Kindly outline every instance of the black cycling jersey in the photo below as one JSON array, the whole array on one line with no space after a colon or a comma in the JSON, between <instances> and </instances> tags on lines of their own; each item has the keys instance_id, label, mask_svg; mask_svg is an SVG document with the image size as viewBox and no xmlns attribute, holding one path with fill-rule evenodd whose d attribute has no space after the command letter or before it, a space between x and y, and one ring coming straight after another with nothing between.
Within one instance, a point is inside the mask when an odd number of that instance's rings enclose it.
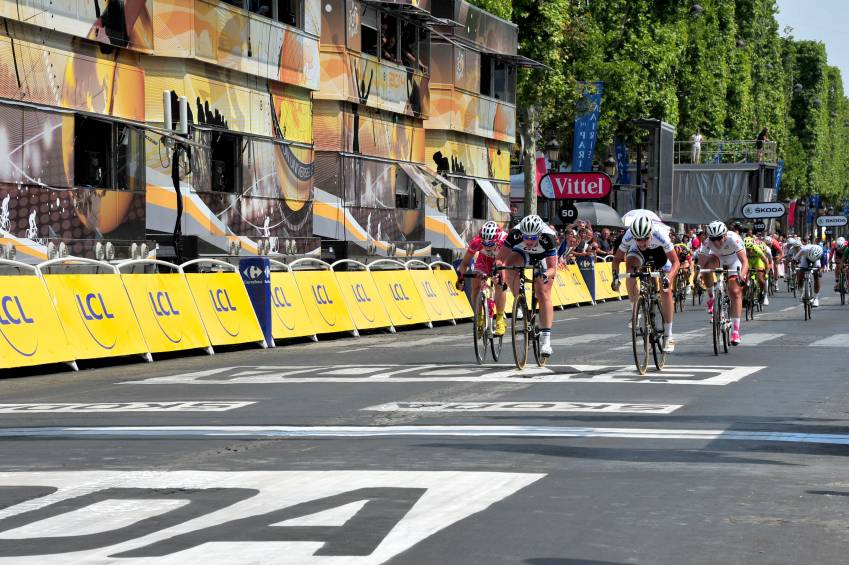
<instances>
[{"instance_id":1,"label":"black cycling jersey","mask_svg":"<svg viewBox=\"0 0 849 565\"><path fill-rule=\"evenodd\" d=\"M512 249L512 250L525 256L527 262L535 262L543 259L543 258L557 255L558 244L557 235L550 231L545 231L541 233L536 241L524 241L522 231L514 228L509 232L504 244Z\"/></svg>"}]
</instances>

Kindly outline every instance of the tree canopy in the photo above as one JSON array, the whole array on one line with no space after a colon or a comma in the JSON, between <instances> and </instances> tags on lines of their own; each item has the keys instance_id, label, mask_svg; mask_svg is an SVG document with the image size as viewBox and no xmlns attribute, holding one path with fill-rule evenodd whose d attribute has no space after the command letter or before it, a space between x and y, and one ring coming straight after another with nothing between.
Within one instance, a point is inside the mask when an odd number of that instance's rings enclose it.
<instances>
[{"instance_id":1,"label":"tree canopy","mask_svg":"<svg viewBox=\"0 0 849 565\"><path fill-rule=\"evenodd\" d=\"M770 138L778 142L779 158L786 160L781 196L800 196L818 193L835 202L849 195L849 107L839 69L829 65L823 43L794 40L791 30L778 30L776 0L508 0L471 0L475 4L519 25L520 53L546 64L551 70L522 70L518 85L518 105L533 105L538 109L539 136L556 138L567 148L574 117L579 81L601 81L605 83L599 125L599 148L603 150L618 135L634 134L629 122L636 118L659 118L676 126L679 139L687 139L699 127L706 139L754 139L763 126L769 127Z\"/></svg>"}]
</instances>

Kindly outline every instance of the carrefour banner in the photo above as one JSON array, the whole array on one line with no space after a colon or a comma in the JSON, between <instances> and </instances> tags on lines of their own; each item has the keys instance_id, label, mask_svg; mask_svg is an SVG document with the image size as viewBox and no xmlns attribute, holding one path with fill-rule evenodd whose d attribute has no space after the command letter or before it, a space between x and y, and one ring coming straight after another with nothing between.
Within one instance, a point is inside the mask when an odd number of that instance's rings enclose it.
<instances>
[{"instance_id":1,"label":"carrefour banner","mask_svg":"<svg viewBox=\"0 0 849 565\"><path fill-rule=\"evenodd\" d=\"M400 326L425 323L430 321L415 284L408 271L404 270L389 270L377 271L370 272L374 281L394 327Z\"/></svg>"},{"instance_id":2,"label":"carrefour banner","mask_svg":"<svg viewBox=\"0 0 849 565\"><path fill-rule=\"evenodd\" d=\"M578 84L582 94L576 105L577 114L575 124L572 160L572 172L591 171L597 136L599 112L603 86L603 82L582 82Z\"/></svg>"},{"instance_id":3,"label":"carrefour banner","mask_svg":"<svg viewBox=\"0 0 849 565\"><path fill-rule=\"evenodd\" d=\"M270 275L271 285L272 329L274 339L279 339L312 336L316 334L315 326L307 310L294 277L291 272L283 271L272 271Z\"/></svg>"},{"instance_id":4,"label":"carrefour banner","mask_svg":"<svg viewBox=\"0 0 849 565\"><path fill-rule=\"evenodd\" d=\"M73 361L74 357L67 343L64 331L43 283L38 277L30 275L0 277L0 348L0 369Z\"/></svg>"},{"instance_id":5,"label":"carrefour banner","mask_svg":"<svg viewBox=\"0 0 849 565\"><path fill-rule=\"evenodd\" d=\"M70 337L76 359L90 359L141 354L147 354L149 351L121 279L118 274L46 274L44 279L66 334Z\"/></svg>"},{"instance_id":6,"label":"carrefour banner","mask_svg":"<svg viewBox=\"0 0 849 565\"><path fill-rule=\"evenodd\" d=\"M151 353L167 352L209 347L210 343L185 278L181 273L156 273L154 274L121 274L122 280Z\"/></svg>"},{"instance_id":7,"label":"carrefour banner","mask_svg":"<svg viewBox=\"0 0 849 565\"><path fill-rule=\"evenodd\" d=\"M186 273L185 277L212 345L230 345L255 342L264 344L265 340L246 290L239 273L233 272L214 272L212 273Z\"/></svg>"}]
</instances>

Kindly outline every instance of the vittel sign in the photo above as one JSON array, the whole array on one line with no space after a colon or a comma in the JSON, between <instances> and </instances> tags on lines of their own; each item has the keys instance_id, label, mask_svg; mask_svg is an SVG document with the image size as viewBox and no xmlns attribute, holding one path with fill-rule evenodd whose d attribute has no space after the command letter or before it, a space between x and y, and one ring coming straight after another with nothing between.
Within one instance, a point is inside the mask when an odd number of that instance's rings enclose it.
<instances>
[{"instance_id":1,"label":"vittel sign","mask_svg":"<svg viewBox=\"0 0 849 565\"><path fill-rule=\"evenodd\" d=\"M832 216L821 216L816 219L817 226L822 227L841 227L847 225L849 222L845 216L839 216L836 215Z\"/></svg>"},{"instance_id":2,"label":"vittel sign","mask_svg":"<svg viewBox=\"0 0 849 565\"><path fill-rule=\"evenodd\" d=\"M557 173L547 173L540 181L539 186L540 193L548 199L563 200L591 200L603 198L609 194L612 187L611 179L606 174L594 172L578 173Z\"/></svg>"},{"instance_id":3,"label":"vittel sign","mask_svg":"<svg viewBox=\"0 0 849 565\"><path fill-rule=\"evenodd\" d=\"M757 203L750 203L743 206L742 211L743 217L750 219L755 219L778 218L784 216L786 212L786 209L783 203L777 202L759 202Z\"/></svg>"}]
</instances>

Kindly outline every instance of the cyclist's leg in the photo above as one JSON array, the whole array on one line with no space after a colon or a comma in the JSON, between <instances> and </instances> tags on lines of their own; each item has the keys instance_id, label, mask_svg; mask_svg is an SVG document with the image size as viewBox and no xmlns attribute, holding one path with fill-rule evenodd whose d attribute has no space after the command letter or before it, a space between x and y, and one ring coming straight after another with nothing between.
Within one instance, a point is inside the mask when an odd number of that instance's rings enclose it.
<instances>
[{"instance_id":1,"label":"cyclist's leg","mask_svg":"<svg viewBox=\"0 0 849 565\"><path fill-rule=\"evenodd\" d=\"M701 275L703 283L707 292L708 298L707 307L709 311L713 307L714 293L714 285L715 278L713 273L709 271L720 267L720 261L718 256L710 254L699 253L699 264L702 270Z\"/></svg>"},{"instance_id":2,"label":"cyclist's leg","mask_svg":"<svg viewBox=\"0 0 849 565\"><path fill-rule=\"evenodd\" d=\"M527 265L527 255L522 252L513 250L506 256L505 265L510 267ZM519 276L518 272L512 270L508 270L503 272L505 273L507 278L507 283L514 296L518 296Z\"/></svg>"},{"instance_id":3,"label":"cyclist's leg","mask_svg":"<svg viewBox=\"0 0 849 565\"><path fill-rule=\"evenodd\" d=\"M534 292L538 302L539 306L540 347L540 351L543 356L550 356L552 352L550 342L554 314L553 311L553 303L551 297L552 287L554 283L553 277L548 277L545 282L540 278L534 278ZM557 257L548 257L535 265L535 273L540 272L545 273L547 269L553 266L556 270Z\"/></svg>"},{"instance_id":4,"label":"cyclist's leg","mask_svg":"<svg viewBox=\"0 0 849 565\"><path fill-rule=\"evenodd\" d=\"M671 352L672 348L672 328L674 313L674 307L673 284L666 289L660 288L660 298L661 312L663 319L663 324L664 336L667 342L665 346L667 352ZM667 261L666 265L661 270L665 273L671 272L671 263Z\"/></svg>"},{"instance_id":5,"label":"cyclist's leg","mask_svg":"<svg viewBox=\"0 0 849 565\"><path fill-rule=\"evenodd\" d=\"M636 269L643 267L644 261L642 255L638 252L629 252L626 256L626 273L631 273ZM629 277L626 280L626 287L630 302L632 306L636 303L638 294L636 279Z\"/></svg>"},{"instance_id":6,"label":"cyclist's leg","mask_svg":"<svg viewBox=\"0 0 849 565\"><path fill-rule=\"evenodd\" d=\"M733 331L738 337L737 341L739 342L739 335L742 311L743 289L738 282L738 275L734 274L729 276L727 287L730 300L730 314L733 324ZM742 266L740 260L734 255L722 263L730 273L737 273ZM735 341L732 335L732 342Z\"/></svg>"},{"instance_id":7,"label":"cyclist's leg","mask_svg":"<svg viewBox=\"0 0 849 565\"><path fill-rule=\"evenodd\" d=\"M820 269L815 269L812 274L814 279L814 290L815 294L814 301L814 306L819 306L819 296L821 288L820 282L821 274ZM816 267L816 265L813 266Z\"/></svg>"}]
</instances>

